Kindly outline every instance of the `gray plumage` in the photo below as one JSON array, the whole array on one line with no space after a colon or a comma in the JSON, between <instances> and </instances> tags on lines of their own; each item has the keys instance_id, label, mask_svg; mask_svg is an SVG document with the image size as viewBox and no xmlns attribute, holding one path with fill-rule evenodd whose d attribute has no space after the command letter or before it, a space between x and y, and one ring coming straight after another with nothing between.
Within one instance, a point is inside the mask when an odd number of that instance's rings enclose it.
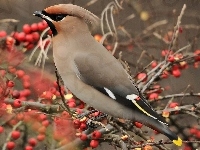
<instances>
[{"instance_id":1,"label":"gray plumage","mask_svg":"<svg viewBox=\"0 0 200 150\"><path fill-rule=\"evenodd\" d=\"M170 131L163 119L155 112L138 91L136 87L129 78L129 76L119 61L108 52L105 47L94 39L89 30L88 26L96 26L99 21L98 17L81 7L70 4L60 4L47 8L41 12L36 12L35 15L41 17L47 21L52 30L54 35L53 40L53 55L55 64L61 77L64 82L64 85L77 97L86 103L103 112L116 117L138 121L145 124L150 127L155 129L169 137L172 140L179 140L176 134ZM137 101L133 100L135 105L131 100L127 99L127 95L132 95L132 94L140 96L141 100ZM59 14L65 14L65 17L60 16L56 18ZM149 115L140 109L143 108Z\"/></svg>"}]
</instances>

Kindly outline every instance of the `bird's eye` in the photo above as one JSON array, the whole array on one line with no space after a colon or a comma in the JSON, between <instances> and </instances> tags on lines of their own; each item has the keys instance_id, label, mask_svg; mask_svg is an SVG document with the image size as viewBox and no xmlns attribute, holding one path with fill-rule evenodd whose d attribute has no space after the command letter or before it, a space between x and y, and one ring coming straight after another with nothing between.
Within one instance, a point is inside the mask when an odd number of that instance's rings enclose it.
<instances>
[{"instance_id":1,"label":"bird's eye","mask_svg":"<svg viewBox=\"0 0 200 150\"><path fill-rule=\"evenodd\" d=\"M55 21L59 21L63 19L66 15L56 15L55 17Z\"/></svg>"},{"instance_id":2,"label":"bird's eye","mask_svg":"<svg viewBox=\"0 0 200 150\"><path fill-rule=\"evenodd\" d=\"M52 20L57 21L61 21L61 20L68 15L64 14L50 14L48 15Z\"/></svg>"}]
</instances>

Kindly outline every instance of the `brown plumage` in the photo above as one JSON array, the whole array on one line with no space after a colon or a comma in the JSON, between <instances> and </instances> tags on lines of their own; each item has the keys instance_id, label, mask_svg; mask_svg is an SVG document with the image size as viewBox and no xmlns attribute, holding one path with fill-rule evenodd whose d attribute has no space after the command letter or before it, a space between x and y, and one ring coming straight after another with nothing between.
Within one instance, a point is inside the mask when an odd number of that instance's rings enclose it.
<instances>
[{"instance_id":1,"label":"brown plumage","mask_svg":"<svg viewBox=\"0 0 200 150\"><path fill-rule=\"evenodd\" d=\"M91 26L95 27L99 25L99 21L100 21L98 17L92 13L85 9L75 5L70 4L64 5L66 4L62 4L58 5L52 6L46 8L46 9L43 10L47 12L50 14L67 14L72 16L76 16L83 19L91 28ZM54 22L56 27L58 27L58 31L59 29L59 25L57 26L56 22Z\"/></svg>"},{"instance_id":2,"label":"brown plumage","mask_svg":"<svg viewBox=\"0 0 200 150\"><path fill-rule=\"evenodd\" d=\"M181 139L179 139L177 135L170 131L163 118L158 115L150 106L139 92L136 86L129 78L129 76L117 59L112 56L104 47L93 38L88 27L94 27L98 26L99 18L90 12L83 8L72 4L61 4L59 5L51 6L41 11L34 12L34 14L46 20L53 33L53 54L56 67L65 85L75 96L97 109L103 112L116 117L139 121L150 127L155 129L164 134L177 145L181 146L182 142ZM134 99L139 96L140 100Z\"/></svg>"}]
</instances>

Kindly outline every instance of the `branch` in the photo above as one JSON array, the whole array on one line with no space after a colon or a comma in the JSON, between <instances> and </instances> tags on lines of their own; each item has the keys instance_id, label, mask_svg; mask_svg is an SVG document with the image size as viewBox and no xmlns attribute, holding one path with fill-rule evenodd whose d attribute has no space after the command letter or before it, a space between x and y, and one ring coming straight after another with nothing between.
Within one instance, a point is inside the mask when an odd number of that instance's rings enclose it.
<instances>
[{"instance_id":1,"label":"branch","mask_svg":"<svg viewBox=\"0 0 200 150\"><path fill-rule=\"evenodd\" d=\"M188 110L194 111L196 109L200 109L200 103L198 103L194 105L190 105L178 106L174 108L168 108L164 110L168 112L173 112L187 109ZM162 114L163 112L163 110L162 110L155 111L159 114Z\"/></svg>"},{"instance_id":2,"label":"branch","mask_svg":"<svg viewBox=\"0 0 200 150\"><path fill-rule=\"evenodd\" d=\"M47 104L44 104L37 102L21 101L22 106L26 107L23 109L28 109L28 108L32 109L36 109L40 110L44 112L51 113L56 113L61 111L61 109L59 105L55 105L49 104L51 105ZM14 100L12 99L6 99L5 102L11 104L15 103L14 102Z\"/></svg>"}]
</instances>

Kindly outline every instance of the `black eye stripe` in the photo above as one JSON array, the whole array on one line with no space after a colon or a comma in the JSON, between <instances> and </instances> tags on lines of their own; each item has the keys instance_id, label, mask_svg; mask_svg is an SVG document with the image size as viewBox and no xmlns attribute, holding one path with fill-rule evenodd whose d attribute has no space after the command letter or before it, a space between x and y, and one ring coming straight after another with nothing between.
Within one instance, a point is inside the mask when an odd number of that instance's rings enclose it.
<instances>
[{"instance_id":1,"label":"black eye stripe","mask_svg":"<svg viewBox=\"0 0 200 150\"><path fill-rule=\"evenodd\" d=\"M53 20L55 21L59 21L63 19L65 17L69 15L65 14L49 14L45 11L42 11L42 14L49 17Z\"/></svg>"}]
</instances>

